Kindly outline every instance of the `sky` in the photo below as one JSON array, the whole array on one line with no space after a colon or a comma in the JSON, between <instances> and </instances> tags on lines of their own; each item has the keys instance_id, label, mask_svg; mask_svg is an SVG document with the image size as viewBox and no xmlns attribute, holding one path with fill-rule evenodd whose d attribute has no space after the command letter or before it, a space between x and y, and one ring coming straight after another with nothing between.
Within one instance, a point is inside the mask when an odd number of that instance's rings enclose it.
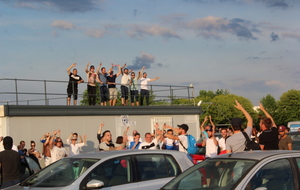
<instances>
[{"instance_id":1,"label":"sky","mask_svg":"<svg viewBox=\"0 0 300 190\"><path fill-rule=\"evenodd\" d=\"M154 85L193 85L196 97L200 90L207 90L228 89L231 93L247 98L255 105L268 94L273 95L277 101L284 92L293 89L300 89L300 69L299 65L300 55L300 1L295 0L123 0L1 0L0 4L0 53L1 61L0 78L68 81L66 69L75 62L80 76L86 80L86 76L84 70L87 63L98 66L101 61L107 69L112 63L122 65L126 63L128 68L138 72L144 65L149 78L161 77L159 80L150 83ZM13 91L13 83L1 80L0 85L1 91ZM34 90L42 87L23 82L18 88ZM8 96L2 97L0 101L14 99ZM60 88L65 91L67 84L63 83ZM78 87L82 91L87 87L83 85Z\"/></svg>"}]
</instances>

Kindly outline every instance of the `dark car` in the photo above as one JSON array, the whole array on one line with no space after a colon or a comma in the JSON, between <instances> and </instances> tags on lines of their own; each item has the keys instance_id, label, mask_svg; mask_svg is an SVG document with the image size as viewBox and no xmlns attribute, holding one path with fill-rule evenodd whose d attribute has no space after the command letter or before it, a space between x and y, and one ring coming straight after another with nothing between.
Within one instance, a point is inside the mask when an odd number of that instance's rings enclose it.
<instances>
[{"instance_id":1,"label":"dark car","mask_svg":"<svg viewBox=\"0 0 300 190\"><path fill-rule=\"evenodd\" d=\"M293 143L292 145L292 149L295 150L300 150L300 131L293 131L295 132L290 132L286 134L291 137Z\"/></svg>"}]
</instances>

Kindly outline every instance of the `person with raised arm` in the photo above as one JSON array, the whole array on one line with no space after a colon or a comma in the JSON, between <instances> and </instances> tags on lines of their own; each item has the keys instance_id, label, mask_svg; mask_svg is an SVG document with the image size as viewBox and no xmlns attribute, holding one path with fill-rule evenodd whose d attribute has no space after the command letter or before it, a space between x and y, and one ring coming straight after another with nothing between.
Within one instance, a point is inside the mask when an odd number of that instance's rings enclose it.
<instances>
[{"instance_id":1,"label":"person with raised arm","mask_svg":"<svg viewBox=\"0 0 300 190\"><path fill-rule=\"evenodd\" d=\"M128 89L130 82L131 79L129 74L133 71L132 70L128 70L128 68L123 68L126 67L126 62L123 67L121 67L122 78L121 79L121 96L122 94L121 98L122 104L123 106L128 104L128 96L129 94L128 95L129 90Z\"/></svg>"},{"instance_id":2,"label":"person with raised arm","mask_svg":"<svg viewBox=\"0 0 300 190\"><path fill-rule=\"evenodd\" d=\"M277 128L277 126L274 121L271 115L269 114L261 103L259 103L259 107L266 117L262 118L260 121L260 128L262 132L259 136L259 144L262 150L278 150L279 148L278 144L279 142L279 137L278 139L279 134Z\"/></svg>"},{"instance_id":3,"label":"person with raised arm","mask_svg":"<svg viewBox=\"0 0 300 190\"><path fill-rule=\"evenodd\" d=\"M83 83L84 81L78 74L78 72L76 68L75 67L71 73L71 69L76 66L76 63L73 63L67 70L67 72L69 76L69 82L67 88L67 92L68 96L67 101L67 105L70 105L71 99L72 94L73 96L73 104L75 105L77 104L78 92L78 84Z\"/></svg>"},{"instance_id":4,"label":"person with raised arm","mask_svg":"<svg viewBox=\"0 0 300 190\"><path fill-rule=\"evenodd\" d=\"M102 65L102 62L101 62L98 67L96 71L101 82L100 83L100 91L101 99L100 104L101 106L105 106L107 105L108 97L107 78L112 70L113 68L111 67L108 72L106 72L106 68L104 67L103 67L101 68ZM101 73L100 71L100 67L101 69Z\"/></svg>"},{"instance_id":5,"label":"person with raised arm","mask_svg":"<svg viewBox=\"0 0 300 190\"><path fill-rule=\"evenodd\" d=\"M143 67L142 68L140 72L141 73L140 80L140 89L141 87L140 94L140 105L143 106L143 101L145 97L146 101L146 105L149 106L149 100L150 100L149 98L150 94L148 88L148 82L154 81L159 79L161 77L158 77L151 79L147 77L147 73L145 71L144 73L145 66Z\"/></svg>"},{"instance_id":6,"label":"person with raised arm","mask_svg":"<svg viewBox=\"0 0 300 190\"><path fill-rule=\"evenodd\" d=\"M231 125L234 131L232 136L231 134L231 136L227 138L226 143L226 151L227 153L236 152L243 152L245 149L245 145L246 139L242 132L243 131L242 126L242 119L237 117L230 120L231 124ZM236 105L233 106L243 113L247 120L247 126L244 130L244 131L249 137L250 138L252 131L253 124L253 120L249 113L245 110L243 106L236 100L235 101Z\"/></svg>"},{"instance_id":7,"label":"person with raised arm","mask_svg":"<svg viewBox=\"0 0 300 190\"><path fill-rule=\"evenodd\" d=\"M101 83L100 79L98 77L96 71L95 73L95 69L94 65L93 65L90 66L90 63L89 61L88 64L86 66L85 71L87 75L87 80L88 82L87 87L88 97L88 101L89 105L93 105L93 107L96 103L96 82L97 80L100 84ZM88 70L89 65L90 67L90 68Z\"/></svg>"},{"instance_id":8,"label":"person with raised arm","mask_svg":"<svg viewBox=\"0 0 300 190\"><path fill-rule=\"evenodd\" d=\"M211 116L206 116L206 119L209 118L209 120L212 126L206 126L205 132L206 131L208 135L208 138L205 138L202 142L202 146L206 146L206 159L214 157L218 155L218 140L220 140L216 137L215 136L215 129L216 127L213 121L212 120Z\"/></svg>"},{"instance_id":9,"label":"person with raised arm","mask_svg":"<svg viewBox=\"0 0 300 190\"><path fill-rule=\"evenodd\" d=\"M116 105L117 97L116 80L116 79L121 73L121 69L120 65L116 65L112 64L111 71L109 74L109 76L107 78L108 87L110 98L110 106L114 106ZM117 74L113 74L113 68L114 66L118 67L118 72Z\"/></svg>"},{"instance_id":10,"label":"person with raised arm","mask_svg":"<svg viewBox=\"0 0 300 190\"><path fill-rule=\"evenodd\" d=\"M77 133L71 133L68 139L67 138L67 143L70 147L69 154L69 156L78 155L80 152L80 148L83 147L86 143L86 135L84 135L84 139L83 140L81 136L78 137L80 137L80 141L81 142L77 143L78 135Z\"/></svg>"}]
</instances>

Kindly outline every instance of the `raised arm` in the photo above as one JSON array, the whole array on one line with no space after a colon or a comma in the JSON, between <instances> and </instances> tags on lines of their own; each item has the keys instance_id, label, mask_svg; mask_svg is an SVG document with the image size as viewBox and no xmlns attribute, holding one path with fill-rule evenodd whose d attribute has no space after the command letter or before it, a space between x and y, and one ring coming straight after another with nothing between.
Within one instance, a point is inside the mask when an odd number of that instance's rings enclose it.
<instances>
[{"instance_id":1,"label":"raised arm","mask_svg":"<svg viewBox=\"0 0 300 190\"><path fill-rule=\"evenodd\" d=\"M213 121L212 122L212 118L213 117L209 116L209 119L212 126L212 137L215 145L218 145L218 142L215 136L216 127Z\"/></svg>"},{"instance_id":2,"label":"raised arm","mask_svg":"<svg viewBox=\"0 0 300 190\"><path fill-rule=\"evenodd\" d=\"M200 131L202 132L206 131L204 129L204 125L205 127L207 120L208 122L208 116L205 116L204 120L200 126Z\"/></svg>"},{"instance_id":3,"label":"raised arm","mask_svg":"<svg viewBox=\"0 0 300 190\"><path fill-rule=\"evenodd\" d=\"M76 63L73 63L67 70L68 75L70 75L71 71L72 68L76 66Z\"/></svg>"},{"instance_id":4,"label":"raised arm","mask_svg":"<svg viewBox=\"0 0 300 190\"><path fill-rule=\"evenodd\" d=\"M253 120L249 113L245 110L241 104L236 100L235 99L236 105L234 105L234 107L241 111L242 111L242 112L246 118L247 120L247 127L251 127L252 129L253 125Z\"/></svg>"},{"instance_id":5,"label":"raised arm","mask_svg":"<svg viewBox=\"0 0 300 190\"><path fill-rule=\"evenodd\" d=\"M157 77L155 78L148 80L150 81L154 81L159 79L161 77Z\"/></svg>"},{"instance_id":6,"label":"raised arm","mask_svg":"<svg viewBox=\"0 0 300 190\"><path fill-rule=\"evenodd\" d=\"M143 66L140 72L139 78L142 78L145 67L146 66Z\"/></svg>"},{"instance_id":7,"label":"raised arm","mask_svg":"<svg viewBox=\"0 0 300 190\"><path fill-rule=\"evenodd\" d=\"M113 71L114 65L115 64L111 63L111 66L107 73L109 74Z\"/></svg>"},{"instance_id":8,"label":"raised arm","mask_svg":"<svg viewBox=\"0 0 300 190\"><path fill-rule=\"evenodd\" d=\"M99 66L97 68L96 73L99 74L100 74L100 69L102 65L102 62L100 62Z\"/></svg>"},{"instance_id":9,"label":"raised arm","mask_svg":"<svg viewBox=\"0 0 300 190\"><path fill-rule=\"evenodd\" d=\"M118 77L122 72L122 70L120 65L116 65L118 68L118 74L117 72L116 77Z\"/></svg>"},{"instance_id":10,"label":"raised arm","mask_svg":"<svg viewBox=\"0 0 300 190\"><path fill-rule=\"evenodd\" d=\"M259 107L261 111L265 114L266 117L270 118L272 122L272 126L274 127L278 127L277 126L274 121L271 115L265 110L264 106L260 103L259 102Z\"/></svg>"},{"instance_id":11,"label":"raised arm","mask_svg":"<svg viewBox=\"0 0 300 190\"><path fill-rule=\"evenodd\" d=\"M88 67L90 64L90 62L88 62L86 66L85 71L87 74L89 72Z\"/></svg>"},{"instance_id":12,"label":"raised arm","mask_svg":"<svg viewBox=\"0 0 300 190\"><path fill-rule=\"evenodd\" d=\"M123 70L126 66L128 64L125 63L121 68L121 73L123 76Z\"/></svg>"}]
</instances>

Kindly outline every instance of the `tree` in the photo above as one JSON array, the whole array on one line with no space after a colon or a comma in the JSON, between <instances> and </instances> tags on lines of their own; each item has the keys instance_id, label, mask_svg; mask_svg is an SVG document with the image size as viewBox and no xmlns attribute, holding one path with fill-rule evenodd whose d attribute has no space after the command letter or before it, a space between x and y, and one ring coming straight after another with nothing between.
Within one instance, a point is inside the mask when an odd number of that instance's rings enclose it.
<instances>
[{"instance_id":1,"label":"tree","mask_svg":"<svg viewBox=\"0 0 300 190\"><path fill-rule=\"evenodd\" d=\"M300 91L298 90L292 89L282 94L279 101L278 100L278 105L276 113L277 125L284 125L286 126L289 121L299 121L300 119Z\"/></svg>"},{"instance_id":2,"label":"tree","mask_svg":"<svg viewBox=\"0 0 300 190\"><path fill-rule=\"evenodd\" d=\"M229 124L231 119L235 117L237 117L244 118L244 117L243 113L238 110L234 107L235 103L235 100L238 100L249 113L253 118L255 121L256 115L256 114L253 109L253 105L252 105L251 101L243 97L231 94L226 94L228 95L220 95L216 96L211 100L210 105L205 111L201 117L201 121L203 120L205 116L210 115L211 115L213 119L216 124Z\"/></svg>"}]
</instances>

